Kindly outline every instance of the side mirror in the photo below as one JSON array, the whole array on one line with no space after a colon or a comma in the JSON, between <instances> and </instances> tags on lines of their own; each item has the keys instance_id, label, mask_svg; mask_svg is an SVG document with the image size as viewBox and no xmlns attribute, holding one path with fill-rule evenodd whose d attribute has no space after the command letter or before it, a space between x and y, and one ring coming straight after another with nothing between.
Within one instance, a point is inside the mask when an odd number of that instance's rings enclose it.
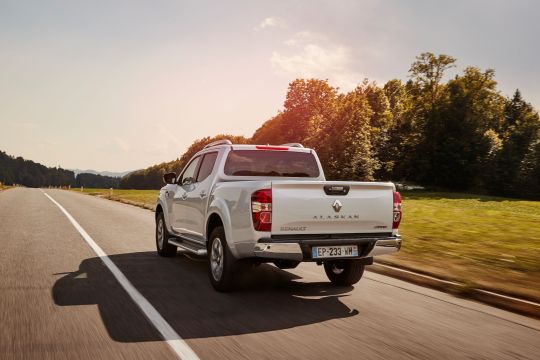
<instances>
[{"instance_id":1,"label":"side mirror","mask_svg":"<svg viewBox=\"0 0 540 360\"><path fill-rule=\"evenodd\" d=\"M177 176L175 172L171 172L163 175L163 179L166 184L171 184L175 183L176 179L176 175Z\"/></svg>"},{"instance_id":2,"label":"side mirror","mask_svg":"<svg viewBox=\"0 0 540 360\"><path fill-rule=\"evenodd\" d=\"M194 178L192 177L187 177L183 179L182 180L182 185L189 185L193 183L194 183Z\"/></svg>"}]
</instances>

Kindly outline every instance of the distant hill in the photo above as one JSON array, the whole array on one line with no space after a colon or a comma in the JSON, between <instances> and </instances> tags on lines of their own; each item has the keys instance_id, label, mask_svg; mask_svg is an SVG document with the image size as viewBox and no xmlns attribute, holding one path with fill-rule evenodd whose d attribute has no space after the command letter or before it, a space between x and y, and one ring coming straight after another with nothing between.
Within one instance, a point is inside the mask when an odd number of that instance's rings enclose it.
<instances>
[{"instance_id":1,"label":"distant hill","mask_svg":"<svg viewBox=\"0 0 540 360\"><path fill-rule=\"evenodd\" d=\"M175 160L155 165L148 168L131 172L122 178L119 185L123 189L160 189L163 185L163 179L162 177L164 173L172 171L179 173L193 155L200 150L207 144L213 141L224 139L230 139L233 143L238 144L248 143L249 139L242 136L238 136L222 134L212 137L206 137L195 141L186 151L181 157Z\"/></svg>"},{"instance_id":2,"label":"distant hill","mask_svg":"<svg viewBox=\"0 0 540 360\"><path fill-rule=\"evenodd\" d=\"M74 187L97 188L118 188L121 178L119 177L104 176L104 175L88 173L80 173L76 175Z\"/></svg>"},{"instance_id":3,"label":"distant hill","mask_svg":"<svg viewBox=\"0 0 540 360\"><path fill-rule=\"evenodd\" d=\"M100 188L119 188L120 177L115 177L89 173L81 173L75 174L75 171L54 167L48 167L36 162L19 157L10 156L4 152L0 151L0 182L7 185L21 185L29 187L68 186Z\"/></svg>"},{"instance_id":4,"label":"distant hill","mask_svg":"<svg viewBox=\"0 0 540 360\"><path fill-rule=\"evenodd\" d=\"M19 157L14 157L9 155L4 152L0 151L0 182L9 185L23 185L29 187L64 186L75 185L75 175L72 171L60 168L47 167L41 164Z\"/></svg>"},{"instance_id":5,"label":"distant hill","mask_svg":"<svg viewBox=\"0 0 540 360\"><path fill-rule=\"evenodd\" d=\"M102 171L98 171L91 169L84 170L78 169L68 169L75 173L75 175L82 174L82 173L98 175L120 178L132 172L136 171L138 170L119 172Z\"/></svg>"}]
</instances>

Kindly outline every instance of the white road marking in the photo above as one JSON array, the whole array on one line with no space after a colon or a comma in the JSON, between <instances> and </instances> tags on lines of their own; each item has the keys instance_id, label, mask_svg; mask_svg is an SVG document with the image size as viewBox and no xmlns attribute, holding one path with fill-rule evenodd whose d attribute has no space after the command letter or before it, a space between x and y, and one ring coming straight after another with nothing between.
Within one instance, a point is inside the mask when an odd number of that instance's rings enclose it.
<instances>
[{"instance_id":1,"label":"white road marking","mask_svg":"<svg viewBox=\"0 0 540 360\"><path fill-rule=\"evenodd\" d=\"M50 196L42 190L45 196L49 198L64 214L88 244L100 258L131 298L141 310L148 319L160 333L163 338L180 359L189 360L198 360L199 358L189 346L176 332L150 303L132 284L101 248L71 215L67 211L67 210Z\"/></svg>"}]
</instances>

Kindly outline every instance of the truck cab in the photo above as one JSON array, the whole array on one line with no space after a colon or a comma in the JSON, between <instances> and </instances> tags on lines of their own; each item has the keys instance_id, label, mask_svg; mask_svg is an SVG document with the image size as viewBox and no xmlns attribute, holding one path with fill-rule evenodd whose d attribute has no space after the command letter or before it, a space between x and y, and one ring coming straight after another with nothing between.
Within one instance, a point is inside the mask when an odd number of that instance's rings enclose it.
<instances>
[{"instance_id":1,"label":"truck cab","mask_svg":"<svg viewBox=\"0 0 540 360\"><path fill-rule=\"evenodd\" d=\"M209 279L216 290L225 291L232 289L241 272L241 265L265 262L270 262L281 268L293 268L303 261L314 262L323 266L331 282L340 285L350 285L360 280L365 266L371 264L374 256L400 250L401 242L398 228L401 217L401 197L391 182L376 182L326 181L320 162L314 150L305 148L299 144L269 145L235 145L226 139L208 145L190 160L179 175L170 173L164 175L165 186L161 189L156 208L156 247L161 256L174 256L178 248L200 256L209 256Z\"/></svg>"}]
</instances>

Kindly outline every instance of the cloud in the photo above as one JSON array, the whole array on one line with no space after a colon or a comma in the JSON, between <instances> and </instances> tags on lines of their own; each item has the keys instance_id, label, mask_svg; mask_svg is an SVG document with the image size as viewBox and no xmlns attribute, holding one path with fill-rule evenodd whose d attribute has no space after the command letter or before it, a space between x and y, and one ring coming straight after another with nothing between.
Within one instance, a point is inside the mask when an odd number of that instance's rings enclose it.
<instances>
[{"instance_id":1,"label":"cloud","mask_svg":"<svg viewBox=\"0 0 540 360\"><path fill-rule=\"evenodd\" d=\"M171 127L163 123L155 123L148 126L145 130L149 135L142 138L131 138L132 142L139 144L131 151L134 153L138 153L142 157L145 155L151 154L157 158L171 160L173 156L177 158L186 147L186 140L181 140L177 137L175 132L171 131Z\"/></svg>"},{"instance_id":2,"label":"cloud","mask_svg":"<svg viewBox=\"0 0 540 360\"><path fill-rule=\"evenodd\" d=\"M321 34L308 31L304 30L296 33L289 39L284 42L285 45L290 46L294 46L303 44L314 43L330 43L327 37Z\"/></svg>"},{"instance_id":3,"label":"cloud","mask_svg":"<svg viewBox=\"0 0 540 360\"><path fill-rule=\"evenodd\" d=\"M286 24L284 20L280 18L274 17L267 17L258 24L254 29L254 30L258 31L263 29L266 28L272 27L285 28Z\"/></svg>"},{"instance_id":4,"label":"cloud","mask_svg":"<svg viewBox=\"0 0 540 360\"><path fill-rule=\"evenodd\" d=\"M123 137L117 136L112 136L104 139L102 141L97 147L97 149L105 153L110 154L118 154L133 153L133 151L137 150L136 147L131 146L130 141Z\"/></svg>"},{"instance_id":5,"label":"cloud","mask_svg":"<svg viewBox=\"0 0 540 360\"><path fill-rule=\"evenodd\" d=\"M10 121L12 122L7 122L7 125L12 127L16 129L27 130L27 131L32 130L38 129L40 126L40 124L32 121Z\"/></svg>"},{"instance_id":6,"label":"cloud","mask_svg":"<svg viewBox=\"0 0 540 360\"><path fill-rule=\"evenodd\" d=\"M341 44L334 44L325 36L315 33L307 31L303 31L296 34L291 38L283 43L288 47L284 52L274 51L270 59L272 66L276 69L279 74L295 77L328 79L332 83L346 91L354 89L364 78L361 74L353 70L355 61L352 50L348 47Z\"/></svg>"}]
</instances>

